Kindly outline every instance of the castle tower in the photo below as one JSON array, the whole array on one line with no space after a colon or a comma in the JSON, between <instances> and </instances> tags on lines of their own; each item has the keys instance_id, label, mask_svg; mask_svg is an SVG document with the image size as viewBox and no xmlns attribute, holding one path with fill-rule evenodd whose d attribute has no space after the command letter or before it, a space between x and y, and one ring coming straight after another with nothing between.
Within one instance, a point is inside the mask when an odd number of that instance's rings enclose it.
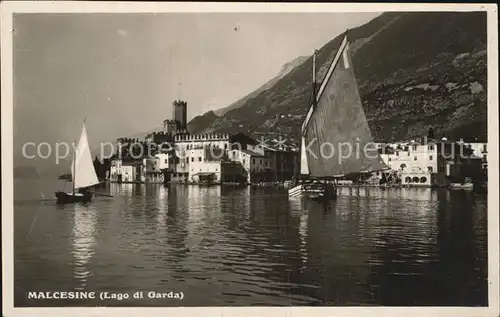
<instances>
[{"instance_id":1,"label":"castle tower","mask_svg":"<svg viewBox=\"0 0 500 317\"><path fill-rule=\"evenodd\" d=\"M163 125L164 127L163 132L169 134L174 134L177 132L177 128L178 124L177 121L169 119L167 119L163 121Z\"/></svg>"},{"instance_id":2,"label":"castle tower","mask_svg":"<svg viewBox=\"0 0 500 317\"><path fill-rule=\"evenodd\" d=\"M172 115L172 119L176 121L177 121L178 126L177 130L179 131L183 131L187 129L187 102L179 100L177 100L173 102Z\"/></svg>"}]
</instances>

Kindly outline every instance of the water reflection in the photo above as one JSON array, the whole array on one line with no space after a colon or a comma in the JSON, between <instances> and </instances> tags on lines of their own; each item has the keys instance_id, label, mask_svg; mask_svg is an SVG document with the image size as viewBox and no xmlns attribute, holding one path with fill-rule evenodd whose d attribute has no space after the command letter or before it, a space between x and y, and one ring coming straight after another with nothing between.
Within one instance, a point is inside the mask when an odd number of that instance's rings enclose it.
<instances>
[{"instance_id":1,"label":"water reflection","mask_svg":"<svg viewBox=\"0 0 500 317\"><path fill-rule=\"evenodd\" d=\"M74 260L73 267L73 276L76 281L75 289L82 290L86 287L88 280L92 273L88 266L89 263L95 252L94 249L95 240L96 212L95 208L91 204L87 205L75 204L73 207L73 219L72 242L73 247L72 252Z\"/></svg>"},{"instance_id":2,"label":"water reflection","mask_svg":"<svg viewBox=\"0 0 500 317\"><path fill-rule=\"evenodd\" d=\"M189 212L187 205L190 198L188 195L188 190L189 186L180 185L178 186L168 185L168 209L166 217L166 223L164 237L168 246L165 251L165 256L164 260L169 262L164 264L175 271L173 272L179 273L173 275L174 280L178 279L183 281L184 266L183 261L188 255L190 251L187 244L189 233L187 227L189 219Z\"/></svg>"},{"instance_id":3,"label":"water reflection","mask_svg":"<svg viewBox=\"0 0 500 317\"><path fill-rule=\"evenodd\" d=\"M176 185L157 185L109 184L115 199L95 199L90 206L80 206L70 212L44 207L46 227L40 219L32 234L46 239L33 239L33 245L17 243L16 281L27 287L31 285L48 285L55 289L70 288L68 277L73 276L79 287L101 291L130 291L130 287L161 292L173 286L190 294L181 304L185 306L264 305L444 305L482 305L487 297L486 199L469 192L421 189L342 188L336 201L324 205L307 200L289 200L285 191L272 188L229 187L207 187ZM71 256L75 272L55 273L49 279L32 272L50 257L51 267L66 268L69 260L60 254ZM132 305L180 305L172 301L153 300L126 303ZM16 219L18 225L28 229L34 216ZM72 236L72 245L67 249L68 236Z\"/></svg>"},{"instance_id":4,"label":"water reflection","mask_svg":"<svg viewBox=\"0 0 500 317\"><path fill-rule=\"evenodd\" d=\"M155 185L151 186L151 187L157 190L156 194L158 198L157 199L157 208L158 210L156 219L157 221L157 229L160 233L165 230L166 226L167 213L168 211L167 205L168 193L167 195L168 190L169 189L164 186L160 186Z\"/></svg>"}]
</instances>

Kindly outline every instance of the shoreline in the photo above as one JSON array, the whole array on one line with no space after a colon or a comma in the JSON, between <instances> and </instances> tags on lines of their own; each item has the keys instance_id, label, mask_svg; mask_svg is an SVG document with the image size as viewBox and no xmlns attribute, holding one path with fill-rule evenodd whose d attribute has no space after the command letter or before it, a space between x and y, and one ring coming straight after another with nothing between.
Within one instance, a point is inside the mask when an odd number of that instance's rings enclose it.
<instances>
[{"instance_id":1,"label":"shoreline","mask_svg":"<svg viewBox=\"0 0 500 317\"><path fill-rule=\"evenodd\" d=\"M287 184L289 181L282 182L262 183L239 183L227 182L207 184L190 182L170 182L166 183L162 182L144 182L138 181L126 182L122 182L106 180L102 183L117 184L138 184L145 185L149 184L160 185L183 185L206 186L224 186L247 187L273 187L288 188ZM414 188L446 189L446 188L450 189L450 186L422 185L390 185L390 186L370 184L337 184L336 187L339 188L372 188L391 189ZM474 189L486 189L480 186L478 187L475 186ZM460 187L455 190L461 189Z\"/></svg>"}]
</instances>

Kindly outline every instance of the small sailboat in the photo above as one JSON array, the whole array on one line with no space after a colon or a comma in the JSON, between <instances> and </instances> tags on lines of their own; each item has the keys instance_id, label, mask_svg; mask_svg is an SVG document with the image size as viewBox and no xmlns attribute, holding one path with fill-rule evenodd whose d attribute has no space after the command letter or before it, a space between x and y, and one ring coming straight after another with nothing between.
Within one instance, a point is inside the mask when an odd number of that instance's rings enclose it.
<instances>
[{"instance_id":1,"label":"small sailboat","mask_svg":"<svg viewBox=\"0 0 500 317\"><path fill-rule=\"evenodd\" d=\"M466 177L462 183L450 183L449 188L452 189L453 189L472 190L474 187L474 185L472 181L469 177Z\"/></svg>"},{"instance_id":2,"label":"small sailboat","mask_svg":"<svg viewBox=\"0 0 500 317\"><path fill-rule=\"evenodd\" d=\"M319 89L316 94L316 51L313 56L313 78L312 83L313 101L302 126L300 177L288 192L290 198L302 196L322 200L331 200L337 198L336 184L341 177L348 175L360 173L369 173L388 169L373 144L373 140L363 108L354 72L346 33L337 52ZM343 148L346 144L350 146L350 151L347 156Z\"/></svg>"},{"instance_id":3,"label":"small sailboat","mask_svg":"<svg viewBox=\"0 0 500 317\"><path fill-rule=\"evenodd\" d=\"M71 167L72 183L72 192L65 192L61 191L55 192L56 199L58 204L62 204L82 202L91 202L93 195L89 189L90 187L100 183L96 174L92 159L88 142L86 127L84 121L81 134L78 144L73 152L73 159Z\"/></svg>"}]
</instances>

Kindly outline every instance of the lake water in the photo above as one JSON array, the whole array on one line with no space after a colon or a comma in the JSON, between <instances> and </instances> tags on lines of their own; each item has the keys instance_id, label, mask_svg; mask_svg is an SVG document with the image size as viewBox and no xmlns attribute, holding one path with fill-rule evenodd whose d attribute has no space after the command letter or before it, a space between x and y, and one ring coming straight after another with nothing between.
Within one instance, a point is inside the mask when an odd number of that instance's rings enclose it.
<instances>
[{"instance_id":1,"label":"lake water","mask_svg":"<svg viewBox=\"0 0 500 317\"><path fill-rule=\"evenodd\" d=\"M325 205L305 200L289 200L284 189L252 188L110 184L106 190L114 195L114 199L98 197L89 205L56 206L54 201L39 202L40 193L53 198L53 191L61 188L56 182L16 180L14 214L15 306L239 306L296 305L319 306L362 305L420 305L487 306L487 211L486 194L458 191L422 189L340 189L338 200ZM127 293L131 295L136 291L183 292L183 300L154 299L103 300L28 300L27 291L69 291L73 290Z\"/></svg>"}]
</instances>

